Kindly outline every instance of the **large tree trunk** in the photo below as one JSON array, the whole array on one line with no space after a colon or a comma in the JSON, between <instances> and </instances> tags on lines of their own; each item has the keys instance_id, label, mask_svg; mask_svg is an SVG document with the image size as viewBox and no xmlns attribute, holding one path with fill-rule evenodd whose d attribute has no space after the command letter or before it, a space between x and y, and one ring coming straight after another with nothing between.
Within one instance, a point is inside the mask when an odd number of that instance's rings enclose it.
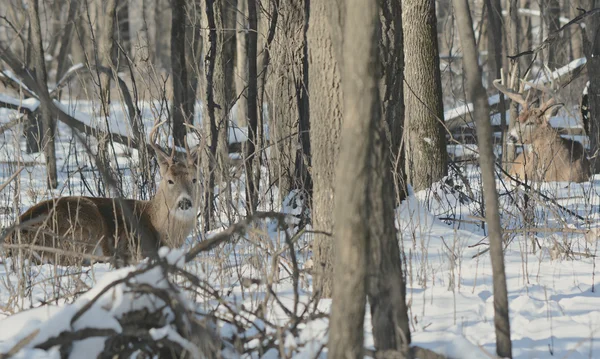
<instances>
[{"instance_id":1,"label":"large tree trunk","mask_svg":"<svg viewBox=\"0 0 600 359\"><path fill-rule=\"evenodd\" d=\"M251 214L256 210L258 203L258 190L259 182L256 177L260 170L260 164L257 157L258 121L258 82L257 59L257 4L258 0L239 0L242 1L247 1L249 31L247 37L247 50L248 74L247 107L246 111L248 118L248 140L245 147L246 191L246 206L247 214Z\"/></svg>"},{"instance_id":2,"label":"large tree trunk","mask_svg":"<svg viewBox=\"0 0 600 359\"><path fill-rule=\"evenodd\" d=\"M600 79L598 75L600 72L600 15L596 15L588 16L585 21L585 28L582 32L584 53L587 59L587 66L589 82L588 93L589 108L590 120L589 125L590 131L588 134L590 142L590 154L592 158L592 173L596 174L600 173L600 160L598 159L600 151ZM589 10L600 7L600 0L580 0L580 4L583 9Z\"/></svg>"},{"instance_id":3,"label":"large tree trunk","mask_svg":"<svg viewBox=\"0 0 600 359\"><path fill-rule=\"evenodd\" d=\"M503 28L502 19L502 10L500 0L485 0L486 2L488 21L488 50L489 48L488 65L489 70L488 79L488 94L496 88L493 85L493 81L501 77L503 40L502 39ZM500 142L502 147L502 157L508 150L506 141L507 135L506 103L504 94L498 92L499 96L499 110L501 119L500 124L502 129Z\"/></svg>"},{"instance_id":4,"label":"large tree trunk","mask_svg":"<svg viewBox=\"0 0 600 359\"><path fill-rule=\"evenodd\" d=\"M188 42L186 38L186 0L173 0L171 23L171 57L173 93L172 118L172 132L175 143L179 146L183 146L183 141L187 131L184 123L193 123L192 114L188 113L191 94L189 94L190 90L186 60L186 47Z\"/></svg>"},{"instance_id":5,"label":"large tree trunk","mask_svg":"<svg viewBox=\"0 0 600 359\"><path fill-rule=\"evenodd\" d=\"M486 204L486 220L488 228L493 275L494 308L495 312L494 320L496 332L496 350L499 357L506 358L512 358L506 279L504 265L502 230L500 222L498 197L495 180L495 163L493 149L492 129L490 121L490 114L487 96L482 84L481 71L478 61L478 56L468 0L454 0L455 14L463 52L463 64L466 77L467 97L474 105L474 112L478 142L479 154L479 161L482 174L484 197Z\"/></svg>"},{"instance_id":6,"label":"large tree trunk","mask_svg":"<svg viewBox=\"0 0 600 359\"><path fill-rule=\"evenodd\" d=\"M236 87L236 92L239 97L236 103L236 124L241 127L246 126L248 114L247 113L247 93L246 88L248 85L248 65L247 44L249 32L248 25L248 5L246 0L238 0L237 23L238 29L236 37L236 75L235 79Z\"/></svg>"},{"instance_id":7,"label":"large tree trunk","mask_svg":"<svg viewBox=\"0 0 600 359\"><path fill-rule=\"evenodd\" d=\"M520 21L518 13L519 0L509 0L509 14L510 18L509 29L507 39L507 47L509 56L519 53L520 29ZM506 171L508 171L514 161L516 154L516 149L514 144L503 144L503 166ZM508 126L507 133L511 131L514 127L518 116L518 103L512 101L510 105L509 116L510 120ZM511 65L517 67L514 71L516 78L519 78L520 72L519 64L521 60L512 61ZM505 66L506 71L508 74L511 66ZM519 85L517 82L516 86L515 90L518 90ZM506 139L506 135L503 135L504 139Z\"/></svg>"},{"instance_id":8,"label":"large tree trunk","mask_svg":"<svg viewBox=\"0 0 600 359\"><path fill-rule=\"evenodd\" d=\"M563 66L567 63L567 54L568 48L564 37L566 34L564 33L549 44L547 51L547 64L552 70ZM547 27L546 37L556 31L560 28L560 17L561 9L559 0L545 0L542 4L545 8L543 13L544 17L544 21Z\"/></svg>"},{"instance_id":9,"label":"large tree trunk","mask_svg":"<svg viewBox=\"0 0 600 359\"><path fill-rule=\"evenodd\" d=\"M371 127L372 135L374 139L371 150L369 178L370 184L368 198L368 217L365 222L369 227L369 259L367 291L370 305L374 340L377 351L386 351L390 350L402 352L407 348L411 340L405 294L405 276L402 269L400 250L394 220L394 207L406 197L406 189L401 144L404 113L402 77L404 66L402 33L401 0L386 0L381 3L381 29L377 35L380 42L381 57L378 72L383 72L383 84L381 88L383 111L380 118ZM396 187L396 198L389 195Z\"/></svg>"},{"instance_id":10,"label":"large tree trunk","mask_svg":"<svg viewBox=\"0 0 600 359\"><path fill-rule=\"evenodd\" d=\"M335 227L334 235L336 252L335 256L334 279L328 348L328 355L334 358L362 358L364 349L363 337L366 296L368 258L370 233L371 190L373 190L372 163L376 142L376 129L381 123L381 111L378 90L376 60L378 53L378 12L377 3L369 0L345 0L345 4L339 11L344 19L352 25L344 27L344 38L353 40L333 45L342 47L342 87L344 95L343 120L339 161L336 172Z\"/></svg>"},{"instance_id":11,"label":"large tree trunk","mask_svg":"<svg viewBox=\"0 0 600 359\"><path fill-rule=\"evenodd\" d=\"M214 187L216 183L224 178L228 170L228 128L229 114L234 98L234 83L233 79L235 46L235 25L237 1L213 0L205 0L206 18L209 33L208 40L209 45L206 52L206 79L203 83L206 101L203 116L205 120L203 124L207 132L209 152L204 152L203 162L205 166L204 172L208 178L205 195L204 229L209 230L212 226L212 216L214 209Z\"/></svg>"},{"instance_id":12,"label":"large tree trunk","mask_svg":"<svg viewBox=\"0 0 600 359\"><path fill-rule=\"evenodd\" d=\"M394 182L397 195L398 205L407 195L406 177L404 167L404 154L402 137L404 124L404 113L405 115L403 76L398 75L404 73L404 58L402 24L402 8L401 0L386 0L381 3L381 40L380 45L381 51L382 73L381 90L383 105L383 115L389 130L389 141L391 149L391 155L392 171L394 175Z\"/></svg>"},{"instance_id":13,"label":"large tree trunk","mask_svg":"<svg viewBox=\"0 0 600 359\"><path fill-rule=\"evenodd\" d=\"M430 0L402 0L402 6L403 10L402 15L405 48L411 48L410 52L405 52L405 71L406 89L404 93L406 113L411 114L405 118L405 144L406 162L405 166L408 181L416 191L428 188L433 183L439 180L447 174L447 155L445 131L443 125L443 109L440 71L438 50L435 8L435 2Z\"/></svg>"},{"instance_id":14,"label":"large tree trunk","mask_svg":"<svg viewBox=\"0 0 600 359\"><path fill-rule=\"evenodd\" d=\"M32 63L35 70L35 77L39 90L38 96L49 99L47 75L40 22L38 4L37 0L28 0L27 8L31 29L32 53ZM43 128L42 139L42 145L46 159L48 188L54 189L58 187L55 145L55 126L49 102L45 104L42 102L40 109L40 115L42 119Z\"/></svg>"},{"instance_id":15,"label":"large tree trunk","mask_svg":"<svg viewBox=\"0 0 600 359\"><path fill-rule=\"evenodd\" d=\"M309 72L310 115L313 193L312 223L315 230L327 232L331 232L333 228L334 183L335 179L334 168L338 160L340 127L342 122L340 73L334 43L341 44L339 22L329 25L329 16L333 17L336 7L332 0L312 0L310 4L309 24L307 34L310 64L308 68ZM332 261L334 257L332 237L319 233L314 238L313 250L315 263L314 268L314 289L317 296L330 297L332 292L333 284L333 270Z\"/></svg>"},{"instance_id":16,"label":"large tree trunk","mask_svg":"<svg viewBox=\"0 0 600 359\"><path fill-rule=\"evenodd\" d=\"M114 36L117 0L105 0L101 2L103 6L101 16L102 24L98 29L99 36L98 53L99 64L104 67L111 69L115 74L118 70L114 61ZM108 107L110 104L110 85L112 76L108 73L100 73L100 95L105 114L107 117L109 112Z\"/></svg>"},{"instance_id":17,"label":"large tree trunk","mask_svg":"<svg viewBox=\"0 0 600 359\"><path fill-rule=\"evenodd\" d=\"M270 121L270 137L274 145L271 150L270 162L271 176L278 182L281 198L285 197L292 189L304 189L309 192L310 188L307 159L309 154L308 127L308 104L306 64L306 30L307 14L305 1L282 1L279 7L277 16L278 26L270 53L272 58L271 72L268 85L272 100L269 107Z\"/></svg>"}]
</instances>

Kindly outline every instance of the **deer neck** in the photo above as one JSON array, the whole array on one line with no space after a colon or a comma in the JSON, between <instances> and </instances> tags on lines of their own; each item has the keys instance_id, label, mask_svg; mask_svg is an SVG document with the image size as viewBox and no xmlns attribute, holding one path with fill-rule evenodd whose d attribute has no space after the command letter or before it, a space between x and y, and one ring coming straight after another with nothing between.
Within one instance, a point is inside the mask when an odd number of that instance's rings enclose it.
<instances>
[{"instance_id":1,"label":"deer neck","mask_svg":"<svg viewBox=\"0 0 600 359\"><path fill-rule=\"evenodd\" d=\"M156 197L153 197L148 203L148 215L155 229L161 240L161 245L165 245L171 248L176 248L182 246L194 227L196 222L195 218L183 219L176 216Z\"/></svg>"},{"instance_id":2,"label":"deer neck","mask_svg":"<svg viewBox=\"0 0 600 359\"><path fill-rule=\"evenodd\" d=\"M532 143L532 147L538 151L542 151L549 146L551 146L558 140L560 140L560 135L557 130L549 126L538 129L535 134Z\"/></svg>"}]
</instances>

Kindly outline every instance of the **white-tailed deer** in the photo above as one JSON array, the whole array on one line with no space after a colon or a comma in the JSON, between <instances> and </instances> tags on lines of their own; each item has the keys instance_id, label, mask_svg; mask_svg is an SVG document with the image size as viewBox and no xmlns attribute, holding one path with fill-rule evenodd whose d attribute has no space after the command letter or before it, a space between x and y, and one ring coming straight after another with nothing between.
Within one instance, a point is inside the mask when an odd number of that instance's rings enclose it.
<instances>
[{"instance_id":1,"label":"white-tailed deer","mask_svg":"<svg viewBox=\"0 0 600 359\"><path fill-rule=\"evenodd\" d=\"M496 88L507 96L521 105L522 109L513 128L509 134L509 142L530 145L514 161L508 174L521 180L544 182L560 181L565 182L583 182L588 181L591 175L589 162L583 145L579 142L561 137L558 131L548 123L553 111L559 107L555 103L555 99L551 98L536 107L532 107L522 93L510 90L499 81L495 79L494 84Z\"/></svg>"},{"instance_id":2,"label":"white-tailed deer","mask_svg":"<svg viewBox=\"0 0 600 359\"><path fill-rule=\"evenodd\" d=\"M154 197L147 201L124 199L76 196L55 198L36 204L20 216L20 223L35 223L26 226L8 237L7 242L18 243L19 234L21 244L48 247L73 252L112 257L119 263L126 262L132 257L137 258L155 255L159 246L180 247L196 225L200 190L198 179L198 168L196 152L190 152L186 145L187 159L176 158L174 148L170 155L155 143L157 130L161 123L156 121L150 135L150 143L155 152L160 169L161 179ZM35 251L32 257L37 263L45 259L58 264L83 264L82 258L57 255L55 251L42 251Z\"/></svg>"}]
</instances>

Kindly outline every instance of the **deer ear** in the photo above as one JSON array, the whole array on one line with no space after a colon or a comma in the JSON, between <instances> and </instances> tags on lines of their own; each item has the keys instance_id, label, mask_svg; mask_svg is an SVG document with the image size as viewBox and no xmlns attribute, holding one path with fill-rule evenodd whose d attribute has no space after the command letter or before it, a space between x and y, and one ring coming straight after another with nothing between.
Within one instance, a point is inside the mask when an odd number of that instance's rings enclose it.
<instances>
[{"instance_id":1,"label":"deer ear","mask_svg":"<svg viewBox=\"0 0 600 359\"><path fill-rule=\"evenodd\" d=\"M160 173L162 176L166 172L169 167L170 163L169 159L168 159L163 156L159 154L156 157L157 162L159 166Z\"/></svg>"},{"instance_id":2,"label":"deer ear","mask_svg":"<svg viewBox=\"0 0 600 359\"><path fill-rule=\"evenodd\" d=\"M194 147L188 151L187 157L188 165L193 166L198 166L200 162L199 149L200 146L196 146Z\"/></svg>"},{"instance_id":3,"label":"deer ear","mask_svg":"<svg viewBox=\"0 0 600 359\"><path fill-rule=\"evenodd\" d=\"M555 116L558 112L560 108L563 105L560 103L558 104L553 104L545 109L544 112L544 119L547 123L549 121L551 117Z\"/></svg>"}]
</instances>

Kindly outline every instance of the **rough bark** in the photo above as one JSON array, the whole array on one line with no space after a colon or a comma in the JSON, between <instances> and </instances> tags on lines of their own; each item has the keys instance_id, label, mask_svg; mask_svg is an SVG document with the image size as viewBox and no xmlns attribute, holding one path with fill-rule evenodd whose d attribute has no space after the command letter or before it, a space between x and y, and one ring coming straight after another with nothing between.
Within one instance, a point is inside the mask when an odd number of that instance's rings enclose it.
<instances>
[{"instance_id":1,"label":"rough bark","mask_svg":"<svg viewBox=\"0 0 600 359\"><path fill-rule=\"evenodd\" d=\"M206 96L203 118L207 120L203 123L206 129L209 152L204 154L203 164L205 165L204 173L208 177L205 196L204 225L205 230L210 229L214 207L214 187L217 182L224 178L228 170L228 128L229 114L234 98L234 83L233 79L235 44L235 25L237 2L221 0L205 0L206 19L209 33L208 38L208 47L206 53L206 79L203 83Z\"/></svg>"},{"instance_id":2,"label":"rough bark","mask_svg":"<svg viewBox=\"0 0 600 359\"><path fill-rule=\"evenodd\" d=\"M547 51L547 64L551 69L555 69L564 66L566 63L567 48L564 36L564 32L554 41L549 44ZM557 31L560 27L560 17L561 9L559 0L545 0L542 4L544 8L544 21L547 28L546 37L550 34Z\"/></svg>"},{"instance_id":3,"label":"rough bark","mask_svg":"<svg viewBox=\"0 0 600 359\"><path fill-rule=\"evenodd\" d=\"M71 44L74 33L75 21L75 17L78 11L79 7L79 3L76 1L70 1L69 3L67 19L64 28L63 34L61 38L61 42L59 52L57 58L57 64L56 81L59 81L69 67L70 63L67 61L67 57L71 48Z\"/></svg>"},{"instance_id":4,"label":"rough bark","mask_svg":"<svg viewBox=\"0 0 600 359\"><path fill-rule=\"evenodd\" d=\"M308 172L309 141L302 138L308 139L308 99L307 88L308 84L306 64L307 60L306 51L306 37L307 14L305 1L282 1L278 9L278 24L270 53L272 58L268 85L272 100L269 105L270 121L270 138L276 144L271 150L271 159L270 164L271 176L277 181L282 198L294 189L304 189L310 192L310 178Z\"/></svg>"},{"instance_id":5,"label":"rough bark","mask_svg":"<svg viewBox=\"0 0 600 359\"><path fill-rule=\"evenodd\" d=\"M485 4L487 8L488 26L488 49L489 53L488 60L488 67L489 71L488 78L488 91L494 91L493 81L501 77L502 61L502 50L503 46L502 35L503 30L502 11L500 0L485 0ZM506 116L506 103L504 94L498 92L500 99L498 108L501 118L500 124L502 129L500 142L502 147L502 154L508 153L507 144L505 140L506 136L507 121Z\"/></svg>"},{"instance_id":6,"label":"rough bark","mask_svg":"<svg viewBox=\"0 0 600 359\"><path fill-rule=\"evenodd\" d=\"M381 53L382 86L381 90L383 106L383 113L387 126L386 134L391 150L391 164L398 204L406 197L407 191L404 167L404 154L402 136L404 124L404 92L403 79L404 63L404 58L402 28L402 7L401 0L390 0L381 2L381 39L380 43Z\"/></svg>"},{"instance_id":7,"label":"rough bark","mask_svg":"<svg viewBox=\"0 0 600 359\"><path fill-rule=\"evenodd\" d=\"M258 91L257 50L257 0L239 0L242 1L247 1L248 17L247 51L248 75L247 104L246 112L248 116L248 140L245 147L245 156L246 162L245 166L246 178L246 207L248 215L256 210L258 202L258 181L255 181L255 176L260 170L257 158L256 147L258 135Z\"/></svg>"},{"instance_id":8,"label":"rough bark","mask_svg":"<svg viewBox=\"0 0 600 359\"><path fill-rule=\"evenodd\" d=\"M437 36L437 31L435 9L435 2L428 0L402 0L402 17L405 48L410 48L411 52L405 52L405 89L404 96L406 113L411 114L405 118L405 147L406 161L405 165L408 182L413 186L416 191L428 188L433 183L439 180L447 174L447 155L445 131L443 127L443 107Z\"/></svg>"},{"instance_id":9,"label":"rough bark","mask_svg":"<svg viewBox=\"0 0 600 359\"><path fill-rule=\"evenodd\" d=\"M490 111L486 93L482 84L481 71L478 61L478 56L468 0L454 0L455 15L463 52L463 64L466 77L467 97L474 105L474 114L475 118L479 152L479 162L481 168L486 209L485 217L488 228L493 275L494 311L495 309L494 321L496 333L496 350L499 357L506 358L512 358L512 347L510 337L510 328L507 293L502 236L502 229L500 221L498 195L496 190L495 175L495 165L493 149L493 133L489 117Z\"/></svg>"},{"instance_id":10,"label":"rough bark","mask_svg":"<svg viewBox=\"0 0 600 359\"><path fill-rule=\"evenodd\" d=\"M186 130L185 123L193 123L192 114L188 113L189 103L192 99L189 93L190 87L187 68L186 57L187 54L186 49L188 42L186 38L186 0L173 0L171 20L171 60L173 84L172 124L172 132L175 143L179 146L183 146L183 141L186 134Z\"/></svg>"},{"instance_id":11,"label":"rough bark","mask_svg":"<svg viewBox=\"0 0 600 359\"><path fill-rule=\"evenodd\" d=\"M98 61L101 66L109 68L116 72L117 72L116 64L114 62L114 46L115 24L117 0L103 0L102 3L103 7L101 13L103 14L101 17L102 22L97 31L99 35L98 52ZM106 115L108 115L108 107L110 103L110 86L112 75L100 72L99 76L100 80L100 93L102 104L105 108L104 110Z\"/></svg>"},{"instance_id":12,"label":"rough bark","mask_svg":"<svg viewBox=\"0 0 600 359\"><path fill-rule=\"evenodd\" d=\"M411 340L405 294L406 290L399 245L394 220L394 207L405 198L406 192L401 145L402 133L402 125L404 116L402 76L403 72L403 61L401 0L388 0L381 3L381 28L377 35L379 37L381 54L378 69L378 76L383 76L383 84L376 100L382 104L381 118L372 124L371 129L374 140L370 149L369 170L368 217L365 222L369 227L369 257L367 290L370 306L375 347L378 352L392 350L404 353ZM393 192L396 187L396 199L388 194Z\"/></svg>"},{"instance_id":13,"label":"rough bark","mask_svg":"<svg viewBox=\"0 0 600 359\"><path fill-rule=\"evenodd\" d=\"M334 273L335 280L333 290L328 355L334 358L362 358L364 349L363 337L366 294L368 257L370 233L369 212L371 208L372 160L376 138L376 130L381 120L381 112L376 69L377 63L378 41L377 37L378 15L377 2L366 0L345 0L347 12L346 20L353 25L344 28L344 38L353 40L343 42L342 87L344 94L343 108L344 118L342 128L339 161L336 172L335 225L334 237L336 250Z\"/></svg>"},{"instance_id":14,"label":"rough bark","mask_svg":"<svg viewBox=\"0 0 600 359\"><path fill-rule=\"evenodd\" d=\"M510 18L509 31L509 35L507 41L508 54L513 55L519 53L520 29L520 22L518 12L519 0L509 0L509 14ZM503 144L503 166L506 171L511 167L516 155L516 150L514 144ZM512 130L518 117L518 104L513 100L510 105L509 116L510 120L508 126L507 133ZM519 60L512 62L512 66L518 66L514 73L518 78L520 75ZM508 70L509 66L504 68ZM519 86L518 82L515 86ZM506 138L506 134L502 137Z\"/></svg>"},{"instance_id":15,"label":"rough bark","mask_svg":"<svg viewBox=\"0 0 600 359\"><path fill-rule=\"evenodd\" d=\"M335 178L334 168L338 161L339 145L339 136L342 120L341 103L342 99L339 68L334 43L339 37L339 29L332 29L340 26L340 21L335 21L330 27L328 19L335 7L334 0L311 0L310 5L310 12L307 36L310 62L308 67L310 104L310 114L313 194L313 207L311 212L313 228L320 231L331 232L333 227L334 182ZM313 247L315 264L314 271L314 289L317 296L330 297L332 292L333 269L332 262L334 255L332 238L324 234L315 234Z\"/></svg>"},{"instance_id":16,"label":"rough bark","mask_svg":"<svg viewBox=\"0 0 600 359\"><path fill-rule=\"evenodd\" d=\"M246 126L248 114L247 113L247 93L246 88L248 85L248 56L246 52L249 32L248 25L248 10L247 1L243 0L238 0L237 22L236 51L236 75L235 79L236 87L236 92L239 97L236 104L236 124L241 127Z\"/></svg>"},{"instance_id":17,"label":"rough bark","mask_svg":"<svg viewBox=\"0 0 600 359\"><path fill-rule=\"evenodd\" d=\"M587 59L587 65L589 84L588 91L589 111L590 117L589 126L590 130L588 134L590 142L590 153L592 160L592 173L596 174L600 172L600 160L598 160L598 154L600 151L600 79L598 75L600 72L600 15L596 15L588 16L585 21L585 28L582 32L584 53ZM583 9L590 10L600 6L600 0L580 0L580 4Z\"/></svg>"},{"instance_id":18,"label":"rough bark","mask_svg":"<svg viewBox=\"0 0 600 359\"><path fill-rule=\"evenodd\" d=\"M37 0L28 0L27 8L31 29L32 64L35 69L35 79L40 93L36 94L41 97L49 98L47 83L47 76L41 30L38 4ZM46 159L48 188L54 189L58 187L55 145L55 122L52 115L52 111L48 103L41 103L40 114L43 126L42 141L42 145Z\"/></svg>"}]
</instances>

